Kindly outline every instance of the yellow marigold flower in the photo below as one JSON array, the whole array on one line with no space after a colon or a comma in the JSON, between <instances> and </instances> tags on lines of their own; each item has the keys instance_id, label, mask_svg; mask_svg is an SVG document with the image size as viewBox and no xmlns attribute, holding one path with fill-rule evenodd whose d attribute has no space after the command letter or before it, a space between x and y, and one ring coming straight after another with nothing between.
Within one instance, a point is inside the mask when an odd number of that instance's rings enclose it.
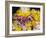
<instances>
[{"instance_id":1,"label":"yellow marigold flower","mask_svg":"<svg viewBox=\"0 0 46 38\"><path fill-rule=\"evenodd\" d=\"M26 17L30 15L30 11L27 10L25 14Z\"/></svg>"},{"instance_id":2,"label":"yellow marigold flower","mask_svg":"<svg viewBox=\"0 0 46 38\"><path fill-rule=\"evenodd\" d=\"M18 9L16 13L20 16L25 16L26 17L30 15L30 10L28 10L25 12L23 13L19 8L19 11Z\"/></svg>"},{"instance_id":3,"label":"yellow marigold flower","mask_svg":"<svg viewBox=\"0 0 46 38\"><path fill-rule=\"evenodd\" d=\"M32 20L32 21L31 23L34 28L36 25L36 21Z\"/></svg>"},{"instance_id":4,"label":"yellow marigold flower","mask_svg":"<svg viewBox=\"0 0 46 38\"><path fill-rule=\"evenodd\" d=\"M31 30L31 27L26 27L27 32L28 31Z\"/></svg>"},{"instance_id":5,"label":"yellow marigold flower","mask_svg":"<svg viewBox=\"0 0 46 38\"><path fill-rule=\"evenodd\" d=\"M25 23L26 27L32 26L31 22L27 22Z\"/></svg>"},{"instance_id":6,"label":"yellow marigold flower","mask_svg":"<svg viewBox=\"0 0 46 38\"><path fill-rule=\"evenodd\" d=\"M41 20L40 19L39 11L38 13L36 12L37 13L32 13L32 17L37 21Z\"/></svg>"},{"instance_id":7,"label":"yellow marigold flower","mask_svg":"<svg viewBox=\"0 0 46 38\"><path fill-rule=\"evenodd\" d=\"M16 31L21 31L21 27L18 26L14 29L16 29Z\"/></svg>"},{"instance_id":8,"label":"yellow marigold flower","mask_svg":"<svg viewBox=\"0 0 46 38\"><path fill-rule=\"evenodd\" d=\"M21 28L19 24L18 26L15 20L13 23L13 29L15 29L17 31L21 31Z\"/></svg>"},{"instance_id":9,"label":"yellow marigold flower","mask_svg":"<svg viewBox=\"0 0 46 38\"><path fill-rule=\"evenodd\" d=\"M31 13L36 13L37 12L34 8L33 10L32 8Z\"/></svg>"},{"instance_id":10,"label":"yellow marigold flower","mask_svg":"<svg viewBox=\"0 0 46 38\"><path fill-rule=\"evenodd\" d=\"M23 16L24 15L21 10L17 10L17 12L16 12L18 16Z\"/></svg>"}]
</instances>

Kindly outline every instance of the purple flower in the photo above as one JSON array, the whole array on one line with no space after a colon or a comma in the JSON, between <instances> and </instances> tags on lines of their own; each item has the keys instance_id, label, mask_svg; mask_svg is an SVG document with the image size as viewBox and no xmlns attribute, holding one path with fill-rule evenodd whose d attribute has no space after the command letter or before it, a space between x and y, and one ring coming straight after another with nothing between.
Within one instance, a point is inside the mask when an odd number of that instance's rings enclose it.
<instances>
[{"instance_id":1,"label":"purple flower","mask_svg":"<svg viewBox=\"0 0 46 38\"><path fill-rule=\"evenodd\" d=\"M21 24L21 26L24 32L26 30L26 26L25 28L24 24Z\"/></svg>"}]
</instances>

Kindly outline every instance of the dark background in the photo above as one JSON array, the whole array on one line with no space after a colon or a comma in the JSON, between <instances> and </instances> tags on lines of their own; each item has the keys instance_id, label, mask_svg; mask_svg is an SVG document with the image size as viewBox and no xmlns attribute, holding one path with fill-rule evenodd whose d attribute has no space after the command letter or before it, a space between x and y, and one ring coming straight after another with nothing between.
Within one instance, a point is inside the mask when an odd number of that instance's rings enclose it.
<instances>
[{"instance_id":1,"label":"dark background","mask_svg":"<svg viewBox=\"0 0 46 38\"><path fill-rule=\"evenodd\" d=\"M19 7L12 7L12 14L16 13L17 10L21 8ZM39 10L40 12L40 8L32 8L31 6L30 10L35 9L35 10Z\"/></svg>"}]
</instances>

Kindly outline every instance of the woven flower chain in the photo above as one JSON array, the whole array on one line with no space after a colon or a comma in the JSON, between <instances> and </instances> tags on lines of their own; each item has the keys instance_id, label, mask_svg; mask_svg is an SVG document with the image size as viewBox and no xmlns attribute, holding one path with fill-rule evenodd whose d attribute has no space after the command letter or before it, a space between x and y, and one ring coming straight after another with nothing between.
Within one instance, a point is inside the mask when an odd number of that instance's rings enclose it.
<instances>
[{"instance_id":1,"label":"woven flower chain","mask_svg":"<svg viewBox=\"0 0 46 38\"><path fill-rule=\"evenodd\" d=\"M21 10L19 10L15 13L17 14L14 14L13 19L13 31L28 31L32 30L36 27L37 23L35 22L40 22L40 11L38 10L33 9L31 10L32 11L28 10L24 13L23 14Z\"/></svg>"}]
</instances>

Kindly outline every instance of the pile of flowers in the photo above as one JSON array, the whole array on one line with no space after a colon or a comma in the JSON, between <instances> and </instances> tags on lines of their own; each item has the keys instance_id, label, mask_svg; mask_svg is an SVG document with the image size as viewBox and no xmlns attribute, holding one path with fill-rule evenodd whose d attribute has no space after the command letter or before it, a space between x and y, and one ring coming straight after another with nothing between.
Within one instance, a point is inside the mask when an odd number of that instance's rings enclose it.
<instances>
[{"instance_id":1,"label":"pile of flowers","mask_svg":"<svg viewBox=\"0 0 46 38\"><path fill-rule=\"evenodd\" d=\"M17 10L15 14L13 15L12 20L13 24L12 27L13 29L11 30L16 31L28 31L36 29L40 29L40 28L36 26L39 25L40 27L40 11L38 10L33 9L31 10L27 10L24 14L21 10Z\"/></svg>"}]
</instances>

